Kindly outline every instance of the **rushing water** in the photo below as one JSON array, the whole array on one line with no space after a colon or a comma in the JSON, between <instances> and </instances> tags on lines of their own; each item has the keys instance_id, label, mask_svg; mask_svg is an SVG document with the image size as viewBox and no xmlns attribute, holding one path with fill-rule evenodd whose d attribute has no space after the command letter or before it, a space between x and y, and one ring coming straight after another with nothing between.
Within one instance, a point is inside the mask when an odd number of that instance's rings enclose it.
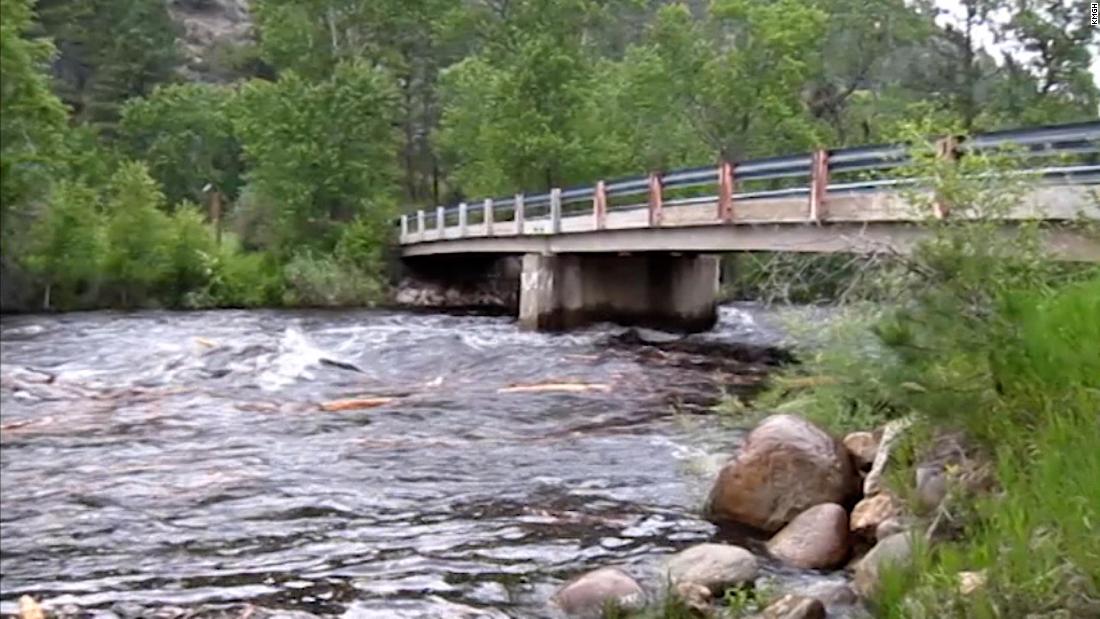
<instances>
[{"instance_id":1,"label":"rushing water","mask_svg":"<svg viewBox=\"0 0 1100 619\"><path fill-rule=\"evenodd\" d=\"M562 336L521 332L509 318L385 312L146 312L7 317L2 321L2 483L0 493L0 613L15 613L19 596L29 593L62 613L114 616L197 616L494 617L552 617L546 601L559 584L582 570L609 565L623 565L655 593L663 555L712 537L715 530L696 515L718 461L729 453L743 430L715 415L695 414L726 385L753 384L767 369L758 363L646 345L610 326ZM759 310L726 307L717 330L694 341L770 344L777 336ZM364 396L396 398L383 407L325 412L320 402ZM506 387L547 382L586 383L584 391L500 393ZM767 571L782 582L812 577L770 566Z\"/></svg>"}]
</instances>

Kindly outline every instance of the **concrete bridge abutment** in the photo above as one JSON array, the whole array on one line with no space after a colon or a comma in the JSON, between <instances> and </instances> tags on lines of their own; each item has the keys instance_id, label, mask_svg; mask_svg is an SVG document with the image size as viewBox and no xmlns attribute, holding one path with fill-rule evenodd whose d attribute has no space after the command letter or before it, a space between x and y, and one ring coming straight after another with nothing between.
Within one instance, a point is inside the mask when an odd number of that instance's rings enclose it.
<instances>
[{"instance_id":1,"label":"concrete bridge abutment","mask_svg":"<svg viewBox=\"0 0 1100 619\"><path fill-rule=\"evenodd\" d=\"M637 325L675 331L695 332L708 330L716 323L720 265L718 256L694 254L643 253L624 255L600 254L546 254L531 253L523 255L519 309L519 321L523 327L538 330L563 330L603 321L626 325Z\"/></svg>"}]
</instances>

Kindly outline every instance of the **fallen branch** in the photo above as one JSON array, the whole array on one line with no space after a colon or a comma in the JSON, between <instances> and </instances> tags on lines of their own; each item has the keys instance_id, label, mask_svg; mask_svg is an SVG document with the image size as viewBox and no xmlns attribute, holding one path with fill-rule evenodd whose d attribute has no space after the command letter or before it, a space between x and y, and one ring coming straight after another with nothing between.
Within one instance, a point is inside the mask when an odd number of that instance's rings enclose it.
<instances>
[{"instance_id":1,"label":"fallen branch","mask_svg":"<svg viewBox=\"0 0 1100 619\"><path fill-rule=\"evenodd\" d=\"M498 389L496 393L532 393L555 392L570 392L574 393L583 392L589 392L593 391L606 393L611 391L610 385L601 383L541 383L543 384L513 385Z\"/></svg>"},{"instance_id":2,"label":"fallen branch","mask_svg":"<svg viewBox=\"0 0 1100 619\"><path fill-rule=\"evenodd\" d=\"M323 411L332 412L373 408L388 404L399 399L395 397L367 397L365 398L353 398L329 401L321 403L320 407Z\"/></svg>"}]
</instances>

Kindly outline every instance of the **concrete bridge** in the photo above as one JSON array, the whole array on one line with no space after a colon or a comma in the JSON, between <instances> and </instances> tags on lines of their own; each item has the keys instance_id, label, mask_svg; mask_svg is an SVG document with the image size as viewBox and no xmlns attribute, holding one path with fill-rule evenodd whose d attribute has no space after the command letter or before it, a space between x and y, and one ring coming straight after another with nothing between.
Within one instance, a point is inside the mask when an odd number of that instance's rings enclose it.
<instances>
[{"instance_id":1,"label":"concrete bridge","mask_svg":"<svg viewBox=\"0 0 1100 619\"><path fill-rule=\"evenodd\" d=\"M530 196L522 194L402 216L400 223L401 254L412 271L443 281L492 273L496 278L517 276L519 319L524 326L539 329L561 329L602 320L692 331L708 329L715 322L719 275L718 253L746 251L853 252L907 251L926 231L929 220L970 217L934 200L916 200L932 207L923 213L911 203L919 183L895 176L909 158L903 146L887 145L830 150L652 174ZM996 214L1006 230L1022 221L1042 220L1049 249L1067 260L1100 261L1100 239L1065 223L1082 217L1100 221L1100 121L977 135L964 142L948 138L936 143L939 156L949 159L990 151L1018 158L1025 170L1015 173L1026 188L1023 198L1010 212ZM522 256L522 268L501 269L494 258Z\"/></svg>"}]
</instances>

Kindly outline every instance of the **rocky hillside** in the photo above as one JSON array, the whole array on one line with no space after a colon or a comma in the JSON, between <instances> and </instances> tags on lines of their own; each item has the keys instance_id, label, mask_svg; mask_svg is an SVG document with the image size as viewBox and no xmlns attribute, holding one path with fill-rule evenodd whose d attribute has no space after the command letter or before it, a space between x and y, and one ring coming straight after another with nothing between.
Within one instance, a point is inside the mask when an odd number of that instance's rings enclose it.
<instances>
[{"instance_id":1,"label":"rocky hillside","mask_svg":"<svg viewBox=\"0 0 1100 619\"><path fill-rule=\"evenodd\" d=\"M238 74L241 64L247 61L254 42L253 20L249 10L249 0L167 0L170 14L180 24L182 32L181 41L185 60L182 71L187 78L196 81L229 81Z\"/></svg>"}]
</instances>

